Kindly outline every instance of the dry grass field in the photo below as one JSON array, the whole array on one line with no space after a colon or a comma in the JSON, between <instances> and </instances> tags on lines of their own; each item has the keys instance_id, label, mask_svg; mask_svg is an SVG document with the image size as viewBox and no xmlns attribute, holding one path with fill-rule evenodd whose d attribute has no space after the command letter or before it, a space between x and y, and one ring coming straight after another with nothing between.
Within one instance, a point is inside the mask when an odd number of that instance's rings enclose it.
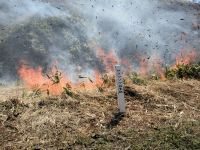
<instances>
[{"instance_id":1,"label":"dry grass field","mask_svg":"<svg viewBox=\"0 0 200 150\"><path fill-rule=\"evenodd\" d=\"M127 104L127 110L126 114L118 114L117 105L117 99L114 86L106 89L101 93L97 90L91 91L74 91L73 96L62 95L60 96L36 96L32 95L22 87L16 86L10 87L0 86L0 141L1 149L11 150L16 149L106 149L171 149L200 149L200 81L196 80L169 80L165 81L155 80L150 80L144 85L138 85L127 82L125 87L125 91Z\"/></svg>"}]
</instances>

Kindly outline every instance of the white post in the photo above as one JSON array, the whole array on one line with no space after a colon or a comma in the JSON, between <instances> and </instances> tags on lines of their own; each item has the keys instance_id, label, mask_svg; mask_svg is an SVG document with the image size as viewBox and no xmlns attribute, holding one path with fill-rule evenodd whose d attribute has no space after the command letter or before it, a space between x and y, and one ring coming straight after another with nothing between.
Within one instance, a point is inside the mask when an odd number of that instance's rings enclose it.
<instances>
[{"instance_id":1,"label":"white post","mask_svg":"<svg viewBox=\"0 0 200 150\"><path fill-rule=\"evenodd\" d=\"M118 105L120 113L125 113L125 107L126 103L125 105L124 90L124 86L123 82L122 73L121 67L120 65L116 65L115 67L116 77L116 83L117 91L118 101Z\"/></svg>"}]
</instances>

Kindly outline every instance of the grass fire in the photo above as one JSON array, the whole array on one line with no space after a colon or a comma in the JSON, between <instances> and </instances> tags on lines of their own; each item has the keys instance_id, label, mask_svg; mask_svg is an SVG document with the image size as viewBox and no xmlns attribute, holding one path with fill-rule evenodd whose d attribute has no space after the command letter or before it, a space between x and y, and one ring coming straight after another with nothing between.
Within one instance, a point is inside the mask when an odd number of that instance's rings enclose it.
<instances>
[{"instance_id":1,"label":"grass fire","mask_svg":"<svg viewBox=\"0 0 200 150\"><path fill-rule=\"evenodd\" d=\"M200 149L200 23L200 6L199 1L179 0L121 0L117 1L111 0L79 0L75 1L65 0L54 1L50 0L30 0L24 1L16 0L0 1L0 137L0 145L2 150L29 149L109 149L124 149L128 150L141 149Z\"/></svg>"}]
</instances>

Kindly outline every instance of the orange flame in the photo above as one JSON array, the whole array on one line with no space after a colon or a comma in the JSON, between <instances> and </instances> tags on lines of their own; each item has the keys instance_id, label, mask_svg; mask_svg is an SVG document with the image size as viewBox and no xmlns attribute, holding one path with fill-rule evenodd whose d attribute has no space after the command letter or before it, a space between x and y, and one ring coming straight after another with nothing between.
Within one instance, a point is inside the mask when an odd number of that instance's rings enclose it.
<instances>
[{"instance_id":1,"label":"orange flame","mask_svg":"<svg viewBox=\"0 0 200 150\"><path fill-rule=\"evenodd\" d=\"M109 51L111 52L106 53L102 48L98 48L97 51L97 55L102 61L106 68L106 71L109 72L113 72L114 70L114 65L118 64L117 63L117 57L114 51L114 50Z\"/></svg>"},{"instance_id":2,"label":"orange flame","mask_svg":"<svg viewBox=\"0 0 200 150\"><path fill-rule=\"evenodd\" d=\"M139 70L139 74L143 76L146 76L148 73L148 63L146 59L142 57L139 62L140 67Z\"/></svg>"},{"instance_id":3,"label":"orange flame","mask_svg":"<svg viewBox=\"0 0 200 150\"><path fill-rule=\"evenodd\" d=\"M159 56L155 55L156 56L151 56L154 58L152 64L151 68L153 68L157 74L157 76L158 74L161 80L165 80L166 79L164 71L165 71L162 65L163 64L162 61Z\"/></svg>"},{"instance_id":4,"label":"orange flame","mask_svg":"<svg viewBox=\"0 0 200 150\"><path fill-rule=\"evenodd\" d=\"M144 55L140 53L136 53L134 54L134 58L139 64L139 68L138 73L142 76L147 76L148 74L148 63L147 56Z\"/></svg>"},{"instance_id":5,"label":"orange flame","mask_svg":"<svg viewBox=\"0 0 200 150\"><path fill-rule=\"evenodd\" d=\"M29 89L33 89L38 88L42 90L42 91L46 91L48 90L50 94L56 95L60 94L63 90L63 87L67 86L65 85L67 84L71 84L70 80L65 76L61 76L60 79L59 84L55 84L42 73L42 67L39 67L35 69L30 67L26 65L22 65L19 69L18 72L19 76L23 81L24 85ZM50 74L54 74L56 72L55 69L52 69L52 73Z\"/></svg>"},{"instance_id":6,"label":"orange flame","mask_svg":"<svg viewBox=\"0 0 200 150\"><path fill-rule=\"evenodd\" d=\"M160 56L156 55L152 55L151 57L147 55L139 53L137 53L134 55L136 60L137 60L139 64L139 68L138 72L141 76L146 77L150 75L148 74L152 71L154 71L158 76L159 74L160 79L163 80L165 79L164 70L164 68L162 66L162 59L161 61Z\"/></svg>"},{"instance_id":7,"label":"orange flame","mask_svg":"<svg viewBox=\"0 0 200 150\"><path fill-rule=\"evenodd\" d=\"M171 68L176 68L177 65L182 65L180 64L186 65L192 63L197 57L197 53L195 49L191 50L193 51L188 52L182 49L180 52L176 57L176 64Z\"/></svg>"},{"instance_id":8,"label":"orange flame","mask_svg":"<svg viewBox=\"0 0 200 150\"><path fill-rule=\"evenodd\" d=\"M63 73L60 73L59 79L59 83L55 83L50 79L52 75L52 79L58 71L54 68L51 70L48 76L49 76L49 78L45 75L44 75L42 71L42 67L32 68L26 65L21 65L21 66L18 71L19 76L20 78L23 82L26 88L31 89L41 89L39 90L48 92L53 95L58 95L62 93L64 87L69 86L73 89L80 90L92 90L97 88L97 86L101 86L103 83L100 73L97 71L95 71L95 77L94 82L92 79L88 78L87 77L88 80L82 83L76 82L78 83L72 83L68 77L68 76Z\"/></svg>"},{"instance_id":9,"label":"orange flame","mask_svg":"<svg viewBox=\"0 0 200 150\"><path fill-rule=\"evenodd\" d=\"M43 68L39 67L35 69L27 67L29 66L24 65L23 64L19 70L18 69L19 76L22 80L23 78L23 81L28 88L31 88L36 86L43 85L46 81L46 80L42 75L42 69Z\"/></svg>"}]
</instances>

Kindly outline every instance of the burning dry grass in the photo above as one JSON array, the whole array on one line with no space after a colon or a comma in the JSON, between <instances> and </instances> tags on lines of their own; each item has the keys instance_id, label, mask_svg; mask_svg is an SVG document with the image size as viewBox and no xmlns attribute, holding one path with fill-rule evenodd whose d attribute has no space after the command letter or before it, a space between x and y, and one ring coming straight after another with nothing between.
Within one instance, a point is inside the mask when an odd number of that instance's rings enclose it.
<instances>
[{"instance_id":1,"label":"burning dry grass","mask_svg":"<svg viewBox=\"0 0 200 150\"><path fill-rule=\"evenodd\" d=\"M0 145L5 149L200 149L200 121L200 82L195 80L185 80L161 81L149 80L146 85L135 85L127 81L125 89L127 104L127 113L123 116L117 114L117 108L116 95L113 85L102 92L96 90L92 92L84 91L80 92L76 92L75 96L71 97L65 95L52 97L40 96L36 97L26 96L22 96L24 89L19 88L15 91L10 88L8 89L4 87L1 88L0 117ZM7 98L5 93L9 93ZM14 97L11 96L13 92Z\"/></svg>"}]
</instances>

